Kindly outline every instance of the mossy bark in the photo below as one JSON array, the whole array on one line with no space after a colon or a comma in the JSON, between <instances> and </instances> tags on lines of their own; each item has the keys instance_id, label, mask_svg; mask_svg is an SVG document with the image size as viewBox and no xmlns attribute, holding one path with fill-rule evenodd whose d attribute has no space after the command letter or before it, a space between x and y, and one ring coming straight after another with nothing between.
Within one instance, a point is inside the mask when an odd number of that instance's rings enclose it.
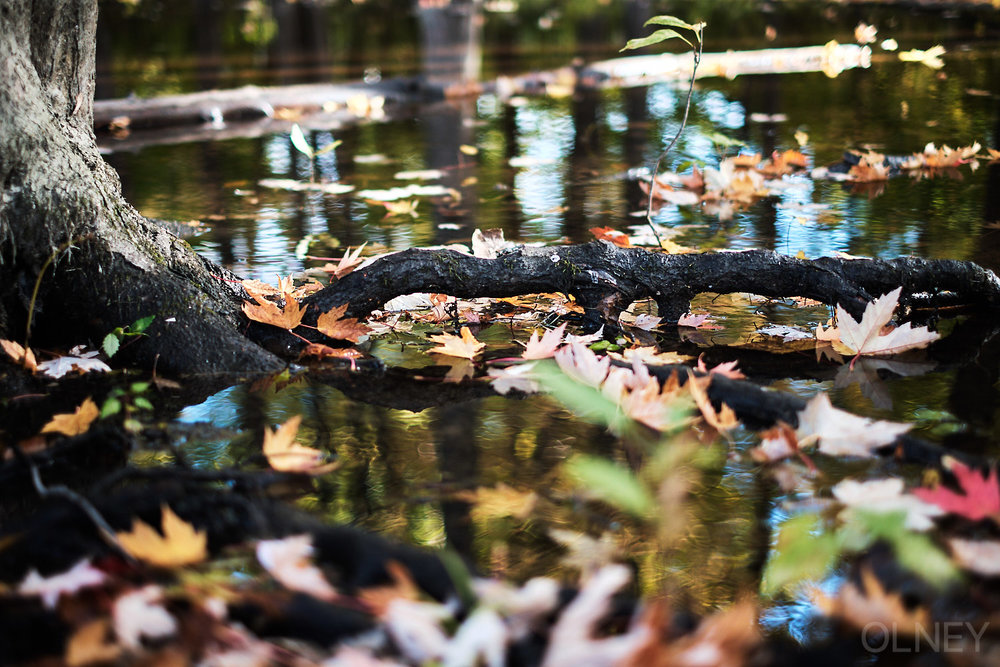
<instances>
[{"instance_id":1,"label":"mossy bark","mask_svg":"<svg viewBox=\"0 0 1000 667\"><path fill-rule=\"evenodd\" d=\"M100 156L92 129L97 9L97 0L0 0L0 293L0 336L22 340L32 316L31 341L48 344L98 343L107 332L153 313L157 316L146 337L127 348L127 361L173 373L253 373L280 369L282 362L240 335L240 296L230 274L198 257L187 244L148 221L122 198L118 176Z\"/></svg>"}]
</instances>

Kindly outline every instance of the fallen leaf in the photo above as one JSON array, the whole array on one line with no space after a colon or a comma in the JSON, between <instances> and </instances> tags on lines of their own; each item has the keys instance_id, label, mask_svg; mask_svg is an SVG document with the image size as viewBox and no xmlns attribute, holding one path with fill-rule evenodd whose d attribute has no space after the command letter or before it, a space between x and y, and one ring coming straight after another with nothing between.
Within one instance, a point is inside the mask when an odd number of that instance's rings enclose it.
<instances>
[{"instance_id":1,"label":"fallen leaf","mask_svg":"<svg viewBox=\"0 0 1000 667\"><path fill-rule=\"evenodd\" d=\"M360 254L367 244L367 242L361 245L352 253L349 246L335 267L329 263L329 270L325 265L324 270L332 274L336 279L340 279L351 272L365 260L360 259Z\"/></svg>"},{"instance_id":2,"label":"fallen leaf","mask_svg":"<svg viewBox=\"0 0 1000 667\"><path fill-rule=\"evenodd\" d=\"M383 206L387 209L386 217L408 215L414 218L418 217L417 207L420 201L416 199L375 202Z\"/></svg>"},{"instance_id":3,"label":"fallen leaf","mask_svg":"<svg viewBox=\"0 0 1000 667\"><path fill-rule=\"evenodd\" d=\"M37 368L36 360L33 352L30 348L26 348L13 341L7 340L0 340L0 346L16 363L21 365L28 370L34 372Z\"/></svg>"},{"instance_id":4,"label":"fallen leaf","mask_svg":"<svg viewBox=\"0 0 1000 667\"><path fill-rule=\"evenodd\" d=\"M68 639L64 660L69 667L82 667L89 665L109 663L115 661L122 652L123 648L116 643L107 641L110 628L109 619L101 618L86 623L78 628Z\"/></svg>"},{"instance_id":5,"label":"fallen leaf","mask_svg":"<svg viewBox=\"0 0 1000 667\"><path fill-rule=\"evenodd\" d=\"M709 376L697 377L689 372L687 386L697 405L707 423L721 433L739 425L739 421L734 412L728 405L722 402L720 409L716 411L707 394L707 389L712 380Z\"/></svg>"},{"instance_id":6,"label":"fallen leaf","mask_svg":"<svg viewBox=\"0 0 1000 667\"><path fill-rule=\"evenodd\" d=\"M111 368L104 362L95 358L100 353L94 350L87 352L83 352L77 355L69 355L42 362L37 365L37 369L47 376L58 379L75 370L81 373L94 372L110 372Z\"/></svg>"},{"instance_id":7,"label":"fallen leaf","mask_svg":"<svg viewBox=\"0 0 1000 667\"><path fill-rule=\"evenodd\" d=\"M471 239L473 252L473 256L486 259L495 259L501 250L512 245L505 241L504 236L503 229L499 228L495 228L483 230L477 228L474 232Z\"/></svg>"},{"instance_id":8,"label":"fallen leaf","mask_svg":"<svg viewBox=\"0 0 1000 667\"><path fill-rule=\"evenodd\" d=\"M36 596L40 597L45 607L51 609L55 607L61 595L75 593L81 589L103 585L107 579L105 573L93 567L89 560L82 560L67 571L46 577L42 577L36 570L32 569L18 586L17 591L21 596Z\"/></svg>"},{"instance_id":9,"label":"fallen leaf","mask_svg":"<svg viewBox=\"0 0 1000 667\"><path fill-rule=\"evenodd\" d=\"M357 349L352 347L342 348L336 348L318 343L310 343L303 348L299 355L299 358L314 357L319 359L330 358L355 360L364 356L364 353Z\"/></svg>"},{"instance_id":10,"label":"fallen leaf","mask_svg":"<svg viewBox=\"0 0 1000 667\"><path fill-rule=\"evenodd\" d=\"M428 352L452 356L473 359L485 348L485 344L478 341L467 327L463 326L460 331L461 337L446 333L429 337L433 342L439 343L440 347L433 348Z\"/></svg>"},{"instance_id":11,"label":"fallen leaf","mask_svg":"<svg viewBox=\"0 0 1000 667\"><path fill-rule=\"evenodd\" d=\"M553 329L548 331L539 339L537 330L533 331L530 338L525 347L525 349L521 355L523 359L532 360L542 359L552 357L555 353L556 349L562 344L562 340L567 324L568 323L564 323Z\"/></svg>"},{"instance_id":12,"label":"fallen leaf","mask_svg":"<svg viewBox=\"0 0 1000 667\"><path fill-rule=\"evenodd\" d=\"M298 302L293 298L286 296L284 309L279 308L276 304L266 300L262 300L258 303L244 302L241 309L249 319L284 329L291 330L300 325L305 311L301 309Z\"/></svg>"},{"instance_id":13,"label":"fallen leaf","mask_svg":"<svg viewBox=\"0 0 1000 667\"><path fill-rule=\"evenodd\" d=\"M100 411L92 399L88 397L72 414L57 414L42 428L41 433L61 433L67 436L72 437L86 432L92 423L99 415Z\"/></svg>"},{"instance_id":14,"label":"fallen leaf","mask_svg":"<svg viewBox=\"0 0 1000 667\"><path fill-rule=\"evenodd\" d=\"M535 363L526 363L513 365L505 368L490 368L487 372L492 381L493 389L503 396L513 390L519 391L528 394L540 392L540 387L532 374L534 370Z\"/></svg>"},{"instance_id":15,"label":"fallen leaf","mask_svg":"<svg viewBox=\"0 0 1000 667\"><path fill-rule=\"evenodd\" d=\"M576 381L595 387L600 386L607 376L609 371L611 359L607 356L599 357L585 345L577 342L563 347L556 352L554 357L561 370Z\"/></svg>"},{"instance_id":16,"label":"fallen leaf","mask_svg":"<svg viewBox=\"0 0 1000 667\"><path fill-rule=\"evenodd\" d=\"M898 302L902 286L868 304L860 323L856 321L838 303L837 310L838 334L841 344L855 354L862 355L891 355L910 349L922 348L939 339L940 335L923 327L913 328L909 322L883 333L885 327L891 319Z\"/></svg>"},{"instance_id":17,"label":"fallen leaf","mask_svg":"<svg viewBox=\"0 0 1000 667\"><path fill-rule=\"evenodd\" d=\"M142 645L142 638L159 639L173 635L178 630L176 620L162 605L162 590L159 586L150 585L123 595L115 600L112 613L115 632L122 645L130 649L139 649Z\"/></svg>"},{"instance_id":18,"label":"fallen leaf","mask_svg":"<svg viewBox=\"0 0 1000 667\"><path fill-rule=\"evenodd\" d=\"M480 487L473 491L469 490L457 493L456 498L475 504L470 514L474 520L487 520L496 518L511 517L522 520L526 519L531 514L538 502L539 498L538 494L533 491L523 491L516 489L501 482L494 487Z\"/></svg>"},{"instance_id":19,"label":"fallen leaf","mask_svg":"<svg viewBox=\"0 0 1000 667\"><path fill-rule=\"evenodd\" d=\"M662 320L661 317L652 316L641 312L630 325L635 328L646 331L651 331L657 327Z\"/></svg>"},{"instance_id":20,"label":"fallen leaf","mask_svg":"<svg viewBox=\"0 0 1000 667\"><path fill-rule=\"evenodd\" d=\"M303 473L314 475L324 474L336 468L338 464L334 463L324 464L326 456L323 452L297 443L295 440L302 416L296 415L289 419L282 425L272 432L269 428L264 428L263 452L270 466L276 471Z\"/></svg>"},{"instance_id":21,"label":"fallen leaf","mask_svg":"<svg viewBox=\"0 0 1000 667\"><path fill-rule=\"evenodd\" d=\"M316 327L321 333L333 339L346 340L357 343L361 337L369 334L371 330L366 324L360 322L355 318L344 318L343 316L350 304L346 303L318 316Z\"/></svg>"},{"instance_id":22,"label":"fallen leaf","mask_svg":"<svg viewBox=\"0 0 1000 667\"><path fill-rule=\"evenodd\" d=\"M921 532L928 530L933 526L932 518L943 515L944 511L932 503L924 501L915 495L904 493L904 481L898 477L865 481L845 479L833 487L832 491L837 500L849 507L878 513L905 512L906 516L905 525L908 529Z\"/></svg>"},{"instance_id":23,"label":"fallen leaf","mask_svg":"<svg viewBox=\"0 0 1000 667\"><path fill-rule=\"evenodd\" d=\"M952 553L953 558L960 566L977 574L988 577L1000 577L1000 542L993 540L969 540L957 538L947 540Z\"/></svg>"},{"instance_id":24,"label":"fallen leaf","mask_svg":"<svg viewBox=\"0 0 1000 667\"><path fill-rule=\"evenodd\" d=\"M870 457L875 449L890 444L900 435L908 431L912 425L864 418L833 407L827 393L819 393L812 398L798 414L799 425L796 431L796 435L800 443L815 439L819 441L818 450L830 456L847 456Z\"/></svg>"},{"instance_id":25,"label":"fallen leaf","mask_svg":"<svg viewBox=\"0 0 1000 667\"><path fill-rule=\"evenodd\" d=\"M203 531L198 531L190 524L183 521L165 504L161 506L162 518L162 535L140 519L133 519L132 532L120 532L115 535L127 552L136 558L158 567L171 568L196 563L205 559L207 555L207 534Z\"/></svg>"},{"instance_id":26,"label":"fallen leaf","mask_svg":"<svg viewBox=\"0 0 1000 667\"><path fill-rule=\"evenodd\" d=\"M682 326L696 328L709 320L709 314L699 314L687 313L678 318L678 326Z\"/></svg>"},{"instance_id":27,"label":"fallen leaf","mask_svg":"<svg viewBox=\"0 0 1000 667\"><path fill-rule=\"evenodd\" d=\"M633 247L629 238L625 233L606 227L594 227L589 230L597 239L607 241L619 247Z\"/></svg>"},{"instance_id":28,"label":"fallen leaf","mask_svg":"<svg viewBox=\"0 0 1000 667\"><path fill-rule=\"evenodd\" d=\"M756 461L763 463L772 463L790 457L799 453L798 439L794 430L784 422L780 422L773 427L765 431L760 432L761 444L750 450L751 457Z\"/></svg>"},{"instance_id":29,"label":"fallen leaf","mask_svg":"<svg viewBox=\"0 0 1000 667\"><path fill-rule=\"evenodd\" d=\"M991 468L988 477L951 457L947 457L944 461L945 467L949 469L955 477L962 492L957 493L940 484L934 488L918 488L913 491L914 495L941 508L947 512L960 515L975 521L1000 513L1000 486L998 486L997 469Z\"/></svg>"},{"instance_id":30,"label":"fallen leaf","mask_svg":"<svg viewBox=\"0 0 1000 667\"><path fill-rule=\"evenodd\" d=\"M817 588L812 589L811 598L822 613L842 619L859 628L875 627L890 628L906 635L914 635L931 627L931 618L927 609L920 607L910 610L899 593L888 593L869 568L865 566L861 571L861 583L860 587L852 582L846 583L833 598Z\"/></svg>"},{"instance_id":31,"label":"fallen leaf","mask_svg":"<svg viewBox=\"0 0 1000 667\"><path fill-rule=\"evenodd\" d=\"M738 380L745 379L746 376L738 369L738 361L724 362L717 365L708 370L704 362L702 353L698 359L696 370L706 374L717 374L731 379Z\"/></svg>"},{"instance_id":32,"label":"fallen leaf","mask_svg":"<svg viewBox=\"0 0 1000 667\"><path fill-rule=\"evenodd\" d=\"M263 540L257 543L256 555L259 562L277 581L290 590L302 592L320 599L329 600L336 598L338 594L336 590L329 582L320 569L313 564L312 559L314 552L311 535L305 534L274 540Z\"/></svg>"}]
</instances>

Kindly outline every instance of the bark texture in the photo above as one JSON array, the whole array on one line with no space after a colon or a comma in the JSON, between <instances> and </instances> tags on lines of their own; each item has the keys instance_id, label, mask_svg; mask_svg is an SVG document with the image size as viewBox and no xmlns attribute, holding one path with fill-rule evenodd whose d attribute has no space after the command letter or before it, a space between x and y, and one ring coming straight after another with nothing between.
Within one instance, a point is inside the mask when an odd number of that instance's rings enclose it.
<instances>
[{"instance_id":1,"label":"bark texture","mask_svg":"<svg viewBox=\"0 0 1000 667\"><path fill-rule=\"evenodd\" d=\"M100 157L93 131L93 105L97 0L0 0L0 283L0 336L22 340L33 311L32 341L65 344L97 342L108 332L152 313L157 316L147 338L128 348L128 361L174 373L257 372L281 368L281 362L235 333L241 321L239 296L225 272L198 257L187 244L146 220L122 198L117 174ZM37 298L32 295L41 274Z\"/></svg>"}]
</instances>

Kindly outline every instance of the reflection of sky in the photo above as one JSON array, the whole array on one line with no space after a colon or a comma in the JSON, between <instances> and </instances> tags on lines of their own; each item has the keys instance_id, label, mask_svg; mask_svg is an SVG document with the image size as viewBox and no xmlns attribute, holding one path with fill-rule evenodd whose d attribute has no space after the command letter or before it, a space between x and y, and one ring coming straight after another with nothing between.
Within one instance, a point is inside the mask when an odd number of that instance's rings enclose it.
<instances>
[{"instance_id":1,"label":"reflection of sky","mask_svg":"<svg viewBox=\"0 0 1000 667\"><path fill-rule=\"evenodd\" d=\"M518 109L516 116L518 135L519 156L536 163L520 170L514 181L514 191L526 219L525 228L529 234L547 239L558 238L562 232L562 214L559 209L565 204L565 168L563 162L569 155L572 146L574 131L572 119L565 108L537 108L527 105Z\"/></svg>"},{"instance_id":2,"label":"reflection of sky","mask_svg":"<svg viewBox=\"0 0 1000 667\"><path fill-rule=\"evenodd\" d=\"M729 101L722 92L713 90L705 93L692 102L697 107L697 111L702 117L706 117L715 125L722 129L729 130L742 128L745 123L745 113L741 103L734 101Z\"/></svg>"}]
</instances>

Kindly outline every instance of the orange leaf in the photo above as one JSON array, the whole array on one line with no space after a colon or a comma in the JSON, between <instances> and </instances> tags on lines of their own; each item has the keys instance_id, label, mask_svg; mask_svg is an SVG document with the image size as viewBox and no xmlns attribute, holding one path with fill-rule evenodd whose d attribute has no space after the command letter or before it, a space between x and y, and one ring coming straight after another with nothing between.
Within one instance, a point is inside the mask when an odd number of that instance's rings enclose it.
<instances>
[{"instance_id":1,"label":"orange leaf","mask_svg":"<svg viewBox=\"0 0 1000 667\"><path fill-rule=\"evenodd\" d=\"M740 424L734 412L729 406L723 403L719 411L715 410L708 396L707 391L708 386L711 382L710 376L698 377L690 374L687 386L707 423L720 432L728 430Z\"/></svg>"},{"instance_id":2,"label":"orange leaf","mask_svg":"<svg viewBox=\"0 0 1000 667\"><path fill-rule=\"evenodd\" d=\"M352 347L344 348L335 348L319 343L309 343L300 353L299 357L315 357L320 359L327 358L349 359L352 360L360 358L365 355L360 351Z\"/></svg>"},{"instance_id":3,"label":"orange leaf","mask_svg":"<svg viewBox=\"0 0 1000 667\"><path fill-rule=\"evenodd\" d=\"M260 304L254 303L243 303L242 310L249 319L266 324L289 330L293 329L301 324L305 310L300 308L298 302L289 296L286 296L286 304L283 310L269 301L262 300Z\"/></svg>"},{"instance_id":4,"label":"orange leaf","mask_svg":"<svg viewBox=\"0 0 1000 667\"><path fill-rule=\"evenodd\" d=\"M621 232L613 229L609 227L594 227L589 230L596 238L610 242L619 247L632 247L629 236Z\"/></svg>"},{"instance_id":5,"label":"orange leaf","mask_svg":"<svg viewBox=\"0 0 1000 667\"><path fill-rule=\"evenodd\" d=\"M431 349L429 352L470 359L474 359L477 354L485 347L485 344L478 341L471 333L468 328L463 326L460 331L461 337L446 333L429 337L432 341L440 344L442 346Z\"/></svg>"},{"instance_id":6,"label":"orange leaf","mask_svg":"<svg viewBox=\"0 0 1000 667\"><path fill-rule=\"evenodd\" d=\"M349 304L346 303L318 316L316 328L322 333L331 338L341 340L348 340L356 343L360 337L369 333L371 329L366 325L361 323L355 318L343 318Z\"/></svg>"},{"instance_id":7,"label":"orange leaf","mask_svg":"<svg viewBox=\"0 0 1000 667\"><path fill-rule=\"evenodd\" d=\"M282 472L294 472L310 474L323 474L337 467L336 463L320 465L325 458L324 452L296 443L295 439L301 420L301 415L295 415L273 432L266 427L264 433L263 452L272 468Z\"/></svg>"},{"instance_id":8,"label":"orange leaf","mask_svg":"<svg viewBox=\"0 0 1000 667\"><path fill-rule=\"evenodd\" d=\"M99 416L99 411L95 403L89 397L71 414L56 414L42 429L42 433L57 432L71 437L87 432L92 422Z\"/></svg>"},{"instance_id":9,"label":"orange leaf","mask_svg":"<svg viewBox=\"0 0 1000 667\"><path fill-rule=\"evenodd\" d=\"M0 340L0 347L17 363L21 365L26 369L33 372L37 369L36 360L33 351L29 348L22 347L20 344L9 340Z\"/></svg>"},{"instance_id":10,"label":"orange leaf","mask_svg":"<svg viewBox=\"0 0 1000 667\"><path fill-rule=\"evenodd\" d=\"M165 503L161 506L162 518L162 535L144 522L134 518L132 532L122 532L115 534L122 546L134 557L159 567L176 567L203 561L207 555L207 536L205 531L196 531L192 525L179 518Z\"/></svg>"}]
</instances>

